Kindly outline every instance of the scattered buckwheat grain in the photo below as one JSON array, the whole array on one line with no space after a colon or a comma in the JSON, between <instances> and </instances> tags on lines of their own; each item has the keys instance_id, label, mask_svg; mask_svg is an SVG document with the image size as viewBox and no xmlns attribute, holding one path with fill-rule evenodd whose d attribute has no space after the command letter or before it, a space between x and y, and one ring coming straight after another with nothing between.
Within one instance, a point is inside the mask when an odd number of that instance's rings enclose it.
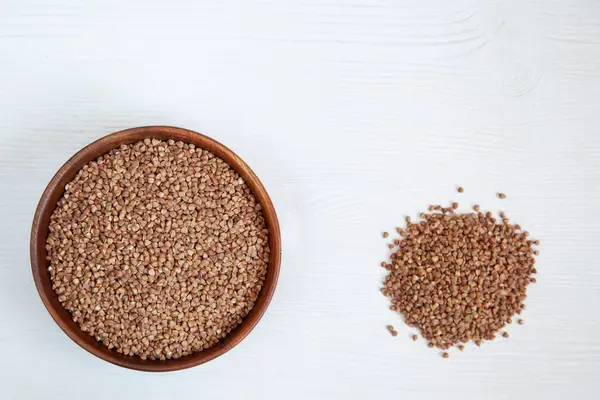
<instances>
[{"instance_id":1,"label":"scattered buckwheat grain","mask_svg":"<svg viewBox=\"0 0 600 400\"><path fill-rule=\"evenodd\" d=\"M464 188L460 186L458 188L457 186L457 190L459 193L463 193L464 192Z\"/></svg>"},{"instance_id":2,"label":"scattered buckwheat grain","mask_svg":"<svg viewBox=\"0 0 600 400\"><path fill-rule=\"evenodd\" d=\"M498 193L498 197L501 199L505 199L506 197L507 196L503 193Z\"/></svg>"},{"instance_id":3,"label":"scattered buckwheat grain","mask_svg":"<svg viewBox=\"0 0 600 400\"><path fill-rule=\"evenodd\" d=\"M445 351L442 355L442 357L446 359L449 358L449 354L446 352Z\"/></svg>"},{"instance_id":4,"label":"scattered buckwheat grain","mask_svg":"<svg viewBox=\"0 0 600 400\"><path fill-rule=\"evenodd\" d=\"M483 213L474 207L475 213L459 213L435 212L422 215L422 220L407 223L406 233L390 260L391 269L385 280L382 293L392 299L390 309L400 312L409 326L418 328L425 339L441 350L473 340L478 347L483 340L493 340L500 329L525 308L526 290L536 270L532 241L527 239L527 233L508 223L498 224L490 212Z\"/></svg>"},{"instance_id":5,"label":"scattered buckwheat grain","mask_svg":"<svg viewBox=\"0 0 600 400\"><path fill-rule=\"evenodd\" d=\"M390 235L389 234L388 232L383 232L382 236L384 237L382 238L386 238Z\"/></svg>"},{"instance_id":6,"label":"scattered buckwheat grain","mask_svg":"<svg viewBox=\"0 0 600 400\"><path fill-rule=\"evenodd\" d=\"M417 341L418 340L418 336L416 335L412 335L412 339L413 341Z\"/></svg>"},{"instance_id":7,"label":"scattered buckwheat grain","mask_svg":"<svg viewBox=\"0 0 600 400\"><path fill-rule=\"evenodd\" d=\"M59 300L81 329L108 347L126 355L137 355L143 359L175 359L211 347L237 326L252 308L265 279L269 257L268 232L260 206L243 180L229 165L211 153L187 143L146 139L111 151L84 166L73 180L66 185L64 194L51 216L46 246L52 283Z\"/></svg>"}]
</instances>

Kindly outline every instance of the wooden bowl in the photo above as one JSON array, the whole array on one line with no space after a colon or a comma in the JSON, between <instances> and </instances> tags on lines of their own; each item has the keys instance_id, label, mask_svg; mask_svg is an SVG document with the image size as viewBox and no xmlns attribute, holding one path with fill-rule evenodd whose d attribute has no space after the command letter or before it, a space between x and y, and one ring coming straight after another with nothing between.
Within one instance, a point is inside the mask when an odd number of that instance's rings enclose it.
<instances>
[{"instance_id":1,"label":"wooden bowl","mask_svg":"<svg viewBox=\"0 0 600 400\"><path fill-rule=\"evenodd\" d=\"M280 267L281 251L281 242L279 225L275 210L266 190L254 172L231 150L207 136L185 129L162 126L151 126L128 129L108 135L88 145L66 162L54 176L44 191L35 213L32 227L30 247L33 278L42 301L54 320L67 335L80 346L97 357L117 365L136 370L161 372L189 368L209 361L223 354L231 349L246 337L259 321L269 304L276 286ZM50 216L64 192L65 185L73 179L78 171L86 164L122 144L127 144L139 141L146 138L154 138L164 140L172 139L194 144L211 152L225 161L244 179L261 205L269 231L270 257L266 279L253 308L238 326L213 347L181 358L163 361L159 360L144 360L136 356L126 356L108 348L80 329L72 319L70 314L60 303L56 294L52 288L45 248Z\"/></svg>"}]
</instances>

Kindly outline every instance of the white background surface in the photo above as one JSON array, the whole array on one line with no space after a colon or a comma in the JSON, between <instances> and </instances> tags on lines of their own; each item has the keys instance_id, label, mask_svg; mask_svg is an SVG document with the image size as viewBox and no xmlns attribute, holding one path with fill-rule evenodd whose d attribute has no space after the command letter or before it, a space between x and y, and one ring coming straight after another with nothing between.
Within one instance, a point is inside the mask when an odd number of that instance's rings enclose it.
<instances>
[{"instance_id":1,"label":"white background surface","mask_svg":"<svg viewBox=\"0 0 600 400\"><path fill-rule=\"evenodd\" d=\"M600 388L600 212L600 2L591 0L533 1L430 0L160 1L0 0L0 352L0 398L7 399L193 399L482 399L593 399ZM280 282L268 313L249 337L231 352L205 365L177 373L151 374L121 369L87 354L62 333L44 309L32 282L29 263L29 227L39 196L55 171L81 147L108 133L128 127L165 123L204 132L232 148L255 170L272 196L282 225L283 257ZM510 327L511 338L441 358L438 352L408 338L411 333L378 290L384 271L378 266L388 251L380 232L392 229L407 214L414 216L429 204L458 200L464 210L476 202L492 210L501 209L542 241L538 281L529 292L524 326ZM393 339L384 328L391 322L400 334ZM509 195L503 202L493 196L500 189ZM458 183L467 189L461 197L453 190Z\"/></svg>"}]
</instances>

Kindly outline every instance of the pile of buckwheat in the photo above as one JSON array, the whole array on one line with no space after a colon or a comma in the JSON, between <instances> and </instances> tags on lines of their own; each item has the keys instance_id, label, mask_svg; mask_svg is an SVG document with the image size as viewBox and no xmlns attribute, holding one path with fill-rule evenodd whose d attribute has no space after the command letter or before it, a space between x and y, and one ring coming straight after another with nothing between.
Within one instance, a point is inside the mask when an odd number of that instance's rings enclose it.
<instances>
[{"instance_id":1,"label":"pile of buckwheat","mask_svg":"<svg viewBox=\"0 0 600 400\"><path fill-rule=\"evenodd\" d=\"M401 237L390 245L394 250L389 261L381 264L389 271L381 291L392 300L391 309L402 314L407 324L418 329L430 347L446 349L456 345L463 351L463 343L473 341L479 346L483 340L494 340L498 332L525 308L526 290L536 272L534 255L539 253L532 247L540 242L528 239L528 232L521 230L520 225L512 225L501 211L499 221L489 212L479 212L479 206L473 206L473 213L456 213L458 203L453 203L450 207L430 206L429 212L420 214L421 221L413 223L408 216L406 229L396 229ZM508 332L503 332L502 337L508 337ZM522 326L523 320L519 319L518 323ZM447 353L442 353L444 358L448 357Z\"/></svg>"},{"instance_id":2,"label":"pile of buckwheat","mask_svg":"<svg viewBox=\"0 0 600 400\"><path fill-rule=\"evenodd\" d=\"M53 287L61 303L80 327L110 348L127 355L137 355L143 359L173 359L211 347L237 326L253 307L265 279L269 259L268 232L260 206L243 180L230 166L210 152L182 142L152 140L146 139L114 150L85 165L65 188L65 192L51 216L46 248Z\"/></svg>"}]
</instances>

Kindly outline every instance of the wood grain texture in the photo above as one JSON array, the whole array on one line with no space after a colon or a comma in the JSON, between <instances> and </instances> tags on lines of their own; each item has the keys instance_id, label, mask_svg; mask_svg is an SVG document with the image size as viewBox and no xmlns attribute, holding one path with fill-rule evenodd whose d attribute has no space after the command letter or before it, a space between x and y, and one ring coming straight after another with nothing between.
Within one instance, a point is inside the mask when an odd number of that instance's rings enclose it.
<instances>
[{"instance_id":1,"label":"wood grain texture","mask_svg":"<svg viewBox=\"0 0 600 400\"><path fill-rule=\"evenodd\" d=\"M594 209L600 201L600 44L600 4L595 0L325 0L121 1L7 0L0 14L0 209L4 229L0 231L0 347L10 362L0 367L1 398L147 397L209 398L380 399L395 397L431 399L595 399L600 388L600 269L600 216ZM81 351L57 328L39 300L29 271L29 230L36 203L48 181L69 156L105 133L140 125L176 125L202 132L229 146L251 166L268 190L279 215L284 250L280 279L270 307L254 332L232 351L198 368L161 376L122 370ZM510 338L443 358L420 341L412 342L407 329L378 290L383 274L379 265L388 250L379 234L433 203L458 200L463 210L474 204L505 212L542 241L538 282L529 292L523 326L510 327ZM391 322L400 334L391 338L384 327ZM458 199L455 184L464 185L465 194ZM509 195L503 202L493 196L498 190Z\"/></svg>"}]
</instances>

